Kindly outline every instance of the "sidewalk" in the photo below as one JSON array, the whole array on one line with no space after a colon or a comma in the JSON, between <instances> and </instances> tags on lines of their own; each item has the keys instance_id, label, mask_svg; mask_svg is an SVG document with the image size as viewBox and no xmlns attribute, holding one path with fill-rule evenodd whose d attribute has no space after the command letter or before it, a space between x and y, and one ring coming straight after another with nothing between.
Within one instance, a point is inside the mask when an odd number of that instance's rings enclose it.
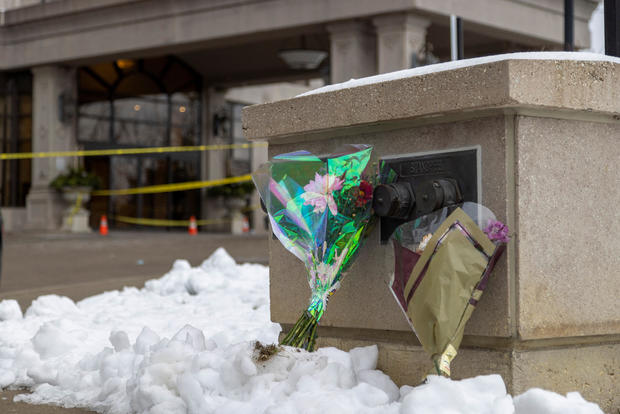
<instances>
[{"instance_id":1,"label":"sidewalk","mask_svg":"<svg viewBox=\"0 0 620 414\"><path fill-rule=\"evenodd\" d=\"M175 259L186 259L194 266L198 265L219 247L223 247L239 262L253 262L267 264L268 260L267 236L244 235L240 236L201 233L194 237L182 232L112 232L105 237L95 233L83 235L59 233L47 233L5 234L0 281L0 299L17 299L24 310L28 307L33 299L43 294L57 293L77 300L108 290L120 289L124 286L142 286L147 279L160 277L170 269Z\"/></svg>"},{"instance_id":2,"label":"sidewalk","mask_svg":"<svg viewBox=\"0 0 620 414\"><path fill-rule=\"evenodd\" d=\"M23 403L17 403L13 402L13 397L18 394L25 392L23 391L10 391L0 391L0 413L5 414L92 414L96 412L77 408L68 409L54 406L44 405L35 405Z\"/></svg>"},{"instance_id":3,"label":"sidewalk","mask_svg":"<svg viewBox=\"0 0 620 414\"><path fill-rule=\"evenodd\" d=\"M5 234L0 281L0 299L16 299L24 311L34 299L43 294L55 294L67 296L76 301L109 290L121 289L125 286L142 287L146 280L160 277L168 271L176 259L187 259L193 267L198 265L219 247L223 247L239 262L268 263L267 236L244 235L240 236L201 233L192 237L184 232L112 232L106 238L96 233L81 235L61 233L41 233ZM13 396L20 392L0 390L0 414L24 413L33 414L83 414L92 412L80 409L65 409L48 406L38 406L13 402Z\"/></svg>"}]
</instances>

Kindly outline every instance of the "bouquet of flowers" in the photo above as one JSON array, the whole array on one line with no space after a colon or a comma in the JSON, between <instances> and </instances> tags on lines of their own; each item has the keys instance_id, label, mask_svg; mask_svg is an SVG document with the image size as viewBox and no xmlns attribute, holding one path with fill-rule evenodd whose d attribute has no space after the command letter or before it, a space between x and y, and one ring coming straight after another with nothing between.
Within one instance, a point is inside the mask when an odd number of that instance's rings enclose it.
<instances>
[{"instance_id":1,"label":"bouquet of flowers","mask_svg":"<svg viewBox=\"0 0 620 414\"><path fill-rule=\"evenodd\" d=\"M309 305L290 332L282 339L282 344L313 350L315 345L317 325L325 310L328 299L338 288L344 273L353 262L371 220L373 181L366 174L372 148L366 145L350 145L340 152L318 156L305 151L294 152L277 156L271 161L263 165L253 174L253 178L269 217L273 233L287 249L303 262L307 271L307 278L312 292Z\"/></svg>"},{"instance_id":2,"label":"bouquet of flowers","mask_svg":"<svg viewBox=\"0 0 620 414\"><path fill-rule=\"evenodd\" d=\"M466 202L460 207L447 207L404 224L397 228L392 237L395 254L395 270L390 285L390 289L426 352L431 355L434 367L432 374L450 377L450 361L455 357L463 336L464 329L487 284L491 272L509 240L507 227L496 219L490 209L476 203Z\"/></svg>"}]
</instances>

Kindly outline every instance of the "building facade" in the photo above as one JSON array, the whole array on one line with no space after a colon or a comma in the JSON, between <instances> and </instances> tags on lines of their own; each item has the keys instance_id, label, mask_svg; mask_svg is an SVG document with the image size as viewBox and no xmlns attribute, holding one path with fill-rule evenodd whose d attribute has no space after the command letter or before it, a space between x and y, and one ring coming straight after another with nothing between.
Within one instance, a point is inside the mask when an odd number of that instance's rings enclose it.
<instances>
[{"instance_id":1,"label":"building facade","mask_svg":"<svg viewBox=\"0 0 620 414\"><path fill-rule=\"evenodd\" d=\"M560 50L563 44L563 0L312 0L53 0L0 0L0 142L2 153L18 152L147 147L245 142L239 123L241 106L292 97L314 86L450 60L449 15L459 15L464 21L465 58L517 51ZM81 159L61 158L3 161L0 173L2 213L8 230L24 228L53 230L59 228L62 205L57 193L48 187L51 180L70 166L79 164L100 176L104 188L126 188L175 182L214 179L246 173L266 157L266 149L239 150L136 156L93 157ZM195 190L186 192L92 198L93 226L101 214L149 218L186 219L191 215L213 217L218 207L208 200L207 191ZM592 0L575 0L575 42L577 49L589 46L588 20L597 3ZM319 63L301 65L284 61L285 51L311 51ZM258 212L252 226L262 228Z\"/></svg>"}]
</instances>

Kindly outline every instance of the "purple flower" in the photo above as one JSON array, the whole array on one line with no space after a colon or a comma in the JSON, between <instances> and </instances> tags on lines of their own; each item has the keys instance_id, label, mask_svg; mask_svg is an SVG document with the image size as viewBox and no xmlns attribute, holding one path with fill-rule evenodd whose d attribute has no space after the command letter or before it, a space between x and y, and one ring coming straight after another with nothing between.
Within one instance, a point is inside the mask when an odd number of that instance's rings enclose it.
<instances>
[{"instance_id":1,"label":"purple flower","mask_svg":"<svg viewBox=\"0 0 620 414\"><path fill-rule=\"evenodd\" d=\"M501 222L496 220L490 220L487 225L483 231L488 236L491 241L495 242L504 243L508 243L509 239L509 231L507 226Z\"/></svg>"},{"instance_id":2,"label":"purple flower","mask_svg":"<svg viewBox=\"0 0 620 414\"><path fill-rule=\"evenodd\" d=\"M338 210L333 196L333 192L341 189L344 182L344 180L334 175L326 174L323 177L316 172L314 181L312 180L304 187L305 193L301 194L301 197L304 201L304 205L310 205L314 207L314 213L321 213L325 211L328 206L333 216L337 215Z\"/></svg>"}]
</instances>

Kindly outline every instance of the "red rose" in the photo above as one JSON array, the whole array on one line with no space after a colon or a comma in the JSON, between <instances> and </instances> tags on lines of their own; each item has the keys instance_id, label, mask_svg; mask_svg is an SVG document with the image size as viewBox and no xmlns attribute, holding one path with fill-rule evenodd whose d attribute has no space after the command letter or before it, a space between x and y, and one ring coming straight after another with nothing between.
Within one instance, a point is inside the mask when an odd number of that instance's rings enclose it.
<instances>
[{"instance_id":1,"label":"red rose","mask_svg":"<svg viewBox=\"0 0 620 414\"><path fill-rule=\"evenodd\" d=\"M356 207L362 207L366 205L372 198L373 187L368 181L362 180L358 188L358 192L356 202Z\"/></svg>"}]
</instances>

